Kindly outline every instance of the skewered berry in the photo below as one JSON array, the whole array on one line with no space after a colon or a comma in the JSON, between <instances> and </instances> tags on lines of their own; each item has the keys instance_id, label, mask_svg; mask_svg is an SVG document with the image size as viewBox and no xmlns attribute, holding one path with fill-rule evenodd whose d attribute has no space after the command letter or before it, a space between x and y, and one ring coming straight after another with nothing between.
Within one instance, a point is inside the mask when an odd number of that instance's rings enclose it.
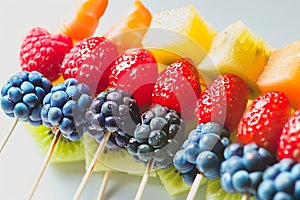
<instances>
[{"instance_id":1,"label":"skewered berry","mask_svg":"<svg viewBox=\"0 0 300 200\"><path fill-rule=\"evenodd\" d=\"M4 112L10 117L14 117L22 121L28 122L32 125L37 126L42 124L41 114L40 112L42 109L42 103L46 94L50 91L52 87L52 83L40 73L35 71L31 72L22 71L12 76L9 80L3 87L1 91L1 107Z\"/></svg>"},{"instance_id":2,"label":"skewered berry","mask_svg":"<svg viewBox=\"0 0 300 200\"><path fill-rule=\"evenodd\" d=\"M86 114L86 118L88 122L88 131L91 136L96 139L97 142L100 143L106 131L111 132L111 135L106 145L109 148L125 147L128 143L131 136L132 136L136 126L140 121L139 109L135 101L130 94L122 90L111 88L107 90L109 91L102 92L94 99L87 113Z\"/></svg>"}]
</instances>

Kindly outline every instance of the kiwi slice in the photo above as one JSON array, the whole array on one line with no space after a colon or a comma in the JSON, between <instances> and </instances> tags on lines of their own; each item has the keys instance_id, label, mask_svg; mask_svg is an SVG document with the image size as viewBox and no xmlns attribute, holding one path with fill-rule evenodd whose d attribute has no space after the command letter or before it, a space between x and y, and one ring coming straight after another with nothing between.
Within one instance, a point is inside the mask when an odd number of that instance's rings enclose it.
<instances>
[{"instance_id":1,"label":"kiwi slice","mask_svg":"<svg viewBox=\"0 0 300 200\"><path fill-rule=\"evenodd\" d=\"M85 154L83 145L80 141L74 142L67 139L61 136L50 159L50 163L61 163L74 162L83 161L85 158ZM43 153L46 154L48 150L54 136L51 129L43 125L37 127L29 125L27 125L32 137L40 148Z\"/></svg>"},{"instance_id":2,"label":"kiwi slice","mask_svg":"<svg viewBox=\"0 0 300 200\"><path fill-rule=\"evenodd\" d=\"M105 148L98 161L94 169L94 172L102 172L108 170L123 172L128 173L134 175L143 175L146 169L146 168L142 163L138 163L134 161L130 154L128 153L126 149L117 148L115 149L111 149ZM87 134L86 133L83 137L83 142L85 149L85 156L86 168L88 168L99 145L94 139ZM155 170L152 170L151 174L149 175L153 176L156 176Z\"/></svg>"},{"instance_id":3,"label":"kiwi slice","mask_svg":"<svg viewBox=\"0 0 300 200\"><path fill-rule=\"evenodd\" d=\"M206 199L209 200L240 200L242 199L242 195L239 193L229 193L222 189L220 182L220 179L216 179L214 180L209 180L207 181L206 194ZM255 199L254 197L250 197L250 200L254 200Z\"/></svg>"},{"instance_id":4,"label":"kiwi slice","mask_svg":"<svg viewBox=\"0 0 300 200\"><path fill-rule=\"evenodd\" d=\"M186 184L185 184L181 177L181 174L177 171L173 165L170 168L166 169L162 169L156 170L157 175L160 179L165 188L169 195L174 196L176 196L185 193L187 194L189 192L190 188L191 187ZM207 179L205 178L203 178L201 183L200 186L201 187L205 185L206 185Z\"/></svg>"}]
</instances>

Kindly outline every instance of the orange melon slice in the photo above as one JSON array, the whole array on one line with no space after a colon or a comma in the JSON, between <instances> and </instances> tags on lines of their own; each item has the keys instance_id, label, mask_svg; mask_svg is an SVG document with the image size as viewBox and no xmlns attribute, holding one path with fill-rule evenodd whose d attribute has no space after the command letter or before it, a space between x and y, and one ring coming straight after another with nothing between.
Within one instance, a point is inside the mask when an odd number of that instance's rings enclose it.
<instances>
[{"instance_id":1,"label":"orange melon slice","mask_svg":"<svg viewBox=\"0 0 300 200\"><path fill-rule=\"evenodd\" d=\"M270 91L279 91L283 92L287 96L290 101L291 105L294 109L300 109L300 48L300 40L299 40L280 49L273 52L257 82L257 84L263 92Z\"/></svg>"}]
</instances>

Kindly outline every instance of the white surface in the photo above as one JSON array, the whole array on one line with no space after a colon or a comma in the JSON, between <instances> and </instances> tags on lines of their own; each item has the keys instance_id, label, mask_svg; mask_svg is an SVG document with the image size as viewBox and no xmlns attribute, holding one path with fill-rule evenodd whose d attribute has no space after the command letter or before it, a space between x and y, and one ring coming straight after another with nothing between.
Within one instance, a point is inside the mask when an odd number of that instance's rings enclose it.
<instances>
[{"instance_id":1,"label":"white surface","mask_svg":"<svg viewBox=\"0 0 300 200\"><path fill-rule=\"evenodd\" d=\"M191 4L195 5L200 14L219 31L240 18L255 33L261 36L275 48L279 48L289 43L300 39L300 11L300 1L295 0L283 1L275 0L262 1L258 0L246 1L239 1L195 0L179 1L144 0L145 4L152 12ZM35 26L41 26L50 31L56 31L58 26L70 15L74 9L75 3L81 0L35 0L17 1L0 0L0 7L0 87L4 84L7 78L19 70L18 61L18 52L22 39L29 29ZM0 199L16 200L27 199L34 180L42 162L43 158L27 132L20 123L8 143L5 149L0 156ZM71 165L49 165L33 199L54 200L71 199L85 171L82 163ZM133 199L141 178L117 174L113 174L110 179L105 198L113 200L122 199ZM111 0L108 8L99 26L98 33L104 32L130 5L130 0ZM146 189L143 199L185 199L184 196L172 198L167 194L158 180L151 179ZM90 180L81 199L95 199L100 186L102 174L94 174ZM0 126L1 130L0 139L1 144L13 123L13 119L6 117L1 110L0 115Z\"/></svg>"}]
</instances>

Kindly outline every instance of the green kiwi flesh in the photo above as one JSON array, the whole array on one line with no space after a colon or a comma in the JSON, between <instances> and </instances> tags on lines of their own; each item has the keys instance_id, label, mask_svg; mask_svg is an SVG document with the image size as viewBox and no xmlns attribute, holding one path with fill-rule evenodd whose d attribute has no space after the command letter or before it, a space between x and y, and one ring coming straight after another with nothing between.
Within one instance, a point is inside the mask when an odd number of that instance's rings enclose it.
<instances>
[{"instance_id":1,"label":"green kiwi flesh","mask_svg":"<svg viewBox=\"0 0 300 200\"><path fill-rule=\"evenodd\" d=\"M73 142L61 136L58 141L58 142L55 147L54 151L50 159L50 163L65 163L83 161L85 160L85 154L84 147L81 141ZM44 155L46 154L49 148L51 143L54 136L51 129L43 125L36 127L28 125L27 125L32 137L35 141L38 146L41 150Z\"/></svg>"}]
</instances>

